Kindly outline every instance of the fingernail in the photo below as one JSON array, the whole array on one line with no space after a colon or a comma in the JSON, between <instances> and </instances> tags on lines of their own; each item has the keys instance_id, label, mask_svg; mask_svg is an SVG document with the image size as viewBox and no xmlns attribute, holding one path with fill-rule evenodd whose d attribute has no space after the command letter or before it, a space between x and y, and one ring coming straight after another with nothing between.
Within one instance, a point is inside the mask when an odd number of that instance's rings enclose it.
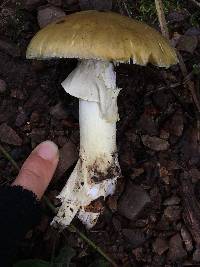
<instances>
[{"instance_id":1,"label":"fingernail","mask_svg":"<svg viewBox=\"0 0 200 267\"><path fill-rule=\"evenodd\" d=\"M57 157L58 153L58 148L56 144L51 141L46 141L40 144L35 148L35 152L42 158L46 160L52 161L53 160Z\"/></svg>"}]
</instances>

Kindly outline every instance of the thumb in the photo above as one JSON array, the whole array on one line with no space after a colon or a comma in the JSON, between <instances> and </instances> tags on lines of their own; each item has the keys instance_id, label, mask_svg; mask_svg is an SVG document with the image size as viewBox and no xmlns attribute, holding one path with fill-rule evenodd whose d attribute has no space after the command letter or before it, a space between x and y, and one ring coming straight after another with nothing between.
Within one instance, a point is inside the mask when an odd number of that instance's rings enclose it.
<instances>
[{"instance_id":1,"label":"thumb","mask_svg":"<svg viewBox=\"0 0 200 267\"><path fill-rule=\"evenodd\" d=\"M35 193L39 200L41 199L52 178L58 163L59 156L58 151L58 147L53 142L49 141L45 141L37 146L32 152L24 163L21 169L17 178L12 184L12 186L19 185L26 189L31 191Z\"/></svg>"}]
</instances>

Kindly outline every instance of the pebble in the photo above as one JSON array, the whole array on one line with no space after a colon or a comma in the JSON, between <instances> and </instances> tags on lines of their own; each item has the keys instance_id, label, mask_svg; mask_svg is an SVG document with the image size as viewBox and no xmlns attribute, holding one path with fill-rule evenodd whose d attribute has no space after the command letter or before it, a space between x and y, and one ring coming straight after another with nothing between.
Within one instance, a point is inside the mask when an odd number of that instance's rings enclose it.
<instances>
[{"instance_id":1,"label":"pebble","mask_svg":"<svg viewBox=\"0 0 200 267\"><path fill-rule=\"evenodd\" d=\"M200 262L200 248L198 248L194 251L193 256L192 258L194 262Z\"/></svg>"},{"instance_id":2,"label":"pebble","mask_svg":"<svg viewBox=\"0 0 200 267\"><path fill-rule=\"evenodd\" d=\"M157 238L153 244L153 248L156 254L157 253L158 255L162 255L166 250L168 250L169 247L167 241L163 239L159 238Z\"/></svg>"},{"instance_id":3,"label":"pebble","mask_svg":"<svg viewBox=\"0 0 200 267\"><path fill-rule=\"evenodd\" d=\"M111 10L112 8L112 0L79 0L79 4L81 9L84 10L92 10L90 9L99 10Z\"/></svg>"},{"instance_id":4,"label":"pebble","mask_svg":"<svg viewBox=\"0 0 200 267\"><path fill-rule=\"evenodd\" d=\"M190 233L185 226L182 226L181 231L181 236L184 242L186 250L189 252L191 252L193 249L193 243L192 238Z\"/></svg>"},{"instance_id":5,"label":"pebble","mask_svg":"<svg viewBox=\"0 0 200 267\"><path fill-rule=\"evenodd\" d=\"M142 141L145 146L155 151L163 151L168 149L169 148L169 144L168 141L165 140L157 137L155 136L143 135L142 137Z\"/></svg>"},{"instance_id":6,"label":"pebble","mask_svg":"<svg viewBox=\"0 0 200 267\"><path fill-rule=\"evenodd\" d=\"M163 205L168 206L178 205L180 202L180 198L176 196L171 196L173 197L168 198L164 201Z\"/></svg>"},{"instance_id":7,"label":"pebble","mask_svg":"<svg viewBox=\"0 0 200 267\"><path fill-rule=\"evenodd\" d=\"M169 245L169 251L167 257L170 261L174 262L178 260L184 259L187 255L187 254L184 248L183 249L183 244L182 240L180 236L180 234L176 234L170 238Z\"/></svg>"},{"instance_id":8,"label":"pebble","mask_svg":"<svg viewBox=\"0 0 200 267\"><path fill-rule=\"evenodd\" d=\"M0 79L0 94L3 93L5 93L7 88L6 82L4 80Z\"/></svg>"},{"instance_id":9,"label":"pebble","mask_svg":"<svg viewBox=\"0 0 200 267\"><path fill-rule=\"evenodd\" d=\"M27 114L23 111L25 110L20 110L16 117L15 124L17 127L21 127L22 126L26 123L28 119Z\"/></svg>"},{"instance_id":10,"label":"pebble","mask_svg":"<svg viewBox=\"0 0 200 267\"><path fill-rule=\"evenodd\" d=\"M63 107L62 103L59 103L54 106L50 108L50 113L52 117L58 120L66 119L69 115L69 112Z\"/></svg>"},{"instance_id":11,"label":"pebble","mask_svg":"<svg viewBox=\"0 0 200 267\"><path fill-rule=\"evenodd\" d=\"M171 222L176 222L180 219L181 215L181 211L179 206L169 206L164 210L164 214L167 219Z\"/></svg>"},{"instance_id":12,"label":"pebble","mask_svg":"<svg viewBox=\"0 0 200 267\"><path fill-rule=\"evenodd\" d=\"M195 50L196 49L198 44L198 40L197 36L193 36L183 35L179 38L178 42L177 47L178 50L187 52L193 54Z\"/></svg>"},{"instance_id":13,"label":"pebble","mask_svg":"<svg viewBox=\"0 0 200 267\"><path fill-rule=\"evenodd\" d=\"M15 131L14 129L13 129L5 123L4 123L0 125L0 138L1 142L3 142L11 145L20 146L22 145L22 140L19 136Z\"/></svg>"},{"instance_id":14,"label":"pebble","mask_svg":"<svg viewBox=\"0 0 200 267\"><path fill-rule=\"evenodd\" d=\"M119 201L118 206L118 212L123 216L131 220L135 220L140 216L144 209L148 207L149 206L151 202L150 198L148 194L142 187L129 183L126 188L125 191Z\"/></svg>"},{"instance_id":15,"label":"pebble","mask_svg":"<svg viewBox=\"0 0 200 267\"><path fill-rule=\"evenodd\" d=\"M124 229L123 228L122 233L127 241L131 244L131 246L133 249L138 247L142 245L147 239L145 235L141 230L129 229Z\"/></svg>"},{"instance_id":16,"label":"pebble","mask_svg":"<svg viewBox=\"0 0 200 267\"><path fill-rule=\"evenodd\" d=\"M69 168L78 160L78 154L77 147L70 139L60 150L60 154L59 152L60 157L58 167L56 172L56 176L59 177L61 177L68 169Z\"/></svg>"},{"instance_id":17,"label":"pebble","mask_svg":"<svg viewBox=\"0 0 200 267\"><path fill-rule=\"evenodd\" d=\"M38 18L38 23L41 29L42 28L43 28L50 23L55 21L62 17L64 17L66 15L64 11L58 7L52 6L42 6L38 11L37 20Z\"/></svg>"}]
</instances>

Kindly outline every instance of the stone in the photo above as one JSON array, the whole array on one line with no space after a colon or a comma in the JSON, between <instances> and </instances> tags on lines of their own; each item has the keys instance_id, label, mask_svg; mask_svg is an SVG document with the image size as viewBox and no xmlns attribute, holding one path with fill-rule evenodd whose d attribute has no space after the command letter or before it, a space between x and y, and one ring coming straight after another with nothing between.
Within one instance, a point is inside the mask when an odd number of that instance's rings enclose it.
<instances>
[{"instance_id":1,"label":"stone","mask_svg":"<svg viewBox=\"0 0 200 267\"><path fill-rule=\"evenodd\" d=\"M33 128L30 134L32 147L34 148L37 145L42 142L46 139L46 130L43 128Z\"/></svg>"},{"instance_id":2,"label":"stone","mask_svg":"<svg viewBox=\"0 0 200 267\"><path fill-rule=\"evenodd\" d=\"M0 94L5 93L7 88L6 82L4 80L0 79Z\"/></svg>"},{"instance_id":3,"label":"stone","mask_svg":"<svg viewBox=\"0 0 200 267\"><path fill-rule=\"evenodd\" d=\"M48 3L54 6L61 6L62 4L62 0L48 0Z\"/></svg>"},{"instance_id":4,"label":"stone","mask_svg":"<svg viewBox=\"0 0 200 267\"><path fill-rule=\"evenodd\" d=\"M143 135L142 137L142 141L145 146L155 151L163 151L168 149L169 147L169 142L163 139L159 138L155 136Z\"/></svg>"},{"instance_id":5,"label":"stone","mask_svg":"<svg viewBox=\"0 0 200 267\"><path fill-rule=\"evenodd\" d=\"M79 4L79 0L66 0L62 1L65 2L63 3L69 6Z\"/></svg>"},{"instance_id":6,"label":"stone","mask_svg":"<svg viewBox=\"0 0 200 267\"><path fill-rule=\"evenodd\" d=\"M22 126L26 123L28 119L27 115L24 111L23 108L22 110L20 110L16 117L15 124L17 127L21 127Z\"/></svg>"},{"instance_id":7,"label":"stone","mask_svg":"<svg viewBox=\"0 0 200 267\"><path fill-rule=\"evenodd\" d=\"M184 242L186 250L189 252L191 252L193 249L193 244L192 237L190 233L185 226L182 226L181 231L181 236Z\"/></svg>"},{"instance_id":8,"label":"stone","mask_svg":"<svg viewBox=\"0 0 200 267\"><path fill-rule=\"evenodd\" d=\"M200 171L198 169L194 168L193 168L188 171L190 172L188 172L190 177L191 177L193 183L195 183L199 181L200 179Z\"/></svg>"},{"instance_id":9,"label":"stone","mask_svg":"<svg viewBox=\"0 0 200 267\"><path fill-rule=\"evenodd\" d=\"M141 230L129 229L124 229L123 228L122 233L125 238L131 245L131 246L133 249L138 247L142 245L147 239L145 235Z\"/></svg>"},{"instance_id":10,"label":"stone","mask_svg":"<svg viewBox=\"0 0 200 267\"><path fill-rule=\"evenodd\" d=\"M181 215L181 211L179 206L169 206L164 210L164 214L167 219L171 222L176 222L180 219Z\"/></svg>"},{"instance_id":11,"label":"stone","mask_svg":"<svg viewBox=\"0 0 200 267\"><path fill-rule=\"evenodd\" d=\"M63 107L62 103L59 103L54 106L50 108L50 113L52 117L58 120L65 119L69 116L69 112Z\"/></svg>"},{"instance_id":12,"label":"stone","mask_svg":"<svg viewBox=\"0 0 200 267\"><path fill-rule=\"evenodd\" d=\"M43 28L50 23L55 21L59 19L60 18L64 17L66 15L64 11L58 7L52 6L42 6L38 11L37 17L40 28Z\"/></svg>"},{"instance_id":13,"label":"stone","mask_svg":"<svg viewBox=\"0 0 200 267\"><path fill-rule=\"evenodd\" d=\"M196 48L197 48L198 42L198 38L195 36L182 35L179 39L178 41L177 48L178 50L187 52L193 54Z\"/></svg>"},{"instance_id":14,"label":"stone","mask_svg":"<svg viewBox=\"0 0 200 267\"><path fill-rule=\"evenodd\" d=\"M22 140L16 132L9 126L5 123L2 123L0 126L0 138L1 142L3 142L11 145L20 146L22 145Z\"/></svg>"},{"instance_id":15,"label":"stone","mask_svg":"<svg viewBox=\"0 0 200 267\"><path fill-rule=\"evenodd\" d=\"M163 205L168 206L178 205L180 202L180 198L176 196L172 196L172 197L166 199L163 203Z\"/></svg>"},{"instance_id":16,"label":"stone","mask_svg":"<svg viewBox=\"0 0 200 267\"><path fill-rule=\"evenodd\" d=\"M167 241L163 239L159 238L157 238L153 244L153 248L156 254L157 253L158 255L162 255L165 251L167 251L169 247Z\"/></svg>"},{"instance_id":17,"label":"stone","mask_svg":"<svg viewBox=\"0 0 200 267\"><path fill-rule=\"evenodd\" d=\"M187 10L183 10L183 9L179 11L174 11L169 14L168 17L168 21L171 23L178 23L182 22L187 19L190 15L188 11Z\"/></svg>"},{"instance_id":18,"label":"stone","mask_svg":"<svg viewBox=\"0 0 200 267\"><path fill-rule=\"evenodd\" d=\"M112 0L79 0L79 4L81 9L84 10L92 10L90 9L99 10L111 10L112 8Z\"/></svg>"},{"instance_id":19,"label":"stone","mask_svg":"<svg viewBox=\"0 0 200 267\"><path fill-rule=\"evenodd\" d=\"M144 112L141 116L137 124L137 128L142 131L146 134L157 135L158 133L158 131L155 119L155 115L150 107L146 107L145 111Z\"/></svg>"},{"instance_id":20,"label":"stone","mask_svg":"<svg viewBox=\"0 0 200 267\"><path fill-rule=\"evenodd\" d=\"M200 36L200 28L194 27L192 27L188 29L185 33L185 35L192 36Z\"/></svg>"},{"instance_id":21,"label":"stone","mask_svg":"<svg viewBox=\"0 0 200 267\"><path fill-rule=\"evenodd\" d=\"M151 202L150 198L147 192L141 187L133 184L134 183L129 182L123 194L118 203L118 210L119 214L120 214L128 219L132 220L136 220L141 215L145 208L149 207Z\"/></svg>"},{"instance_id":22,"label":"stone","mask_svg":"<svg viewBox=\"0 0 200 267\"><path fill-rule=\"evenodd\" d=\"M57 177L61 177L78 159L78 152L76 144L74 144L70 139L60 150L59 156L60 154L59 163L57 168L56 175Z\"/></svg>"},{"instance_id":23,"label":"stone","mask_svg":"<svg viewBox=\"0 0 200 267\"><path fill-rule=\"evenodd\" d=\"M184 127L183 115L181 110L178 110L172 117L170 120L170 121L167 126L168 131L169 129L170 134L172 134L178 137L180 137L182 135Z\"/></svg>"},{"instance_id":24,"label":"stone","mask_svg":"<svg viewBox=\"0 0 200 267\"><path fill-rule=\"evenodd\" d=\"M192 258L194 262L200 262L200 248L198 248L194 251L193 256L193 258Z\"/></svg>"},{"instance_id":25,"label":"stone","mask_svg":"<svg viewBox=\"0 0 200 267\"><path fill-rule=\"evenodd\" d=\"M187 257L187 254L184 248L183 249L183 244L182 240L180 236L180 234L176 234L170 238L169 245L169 251L167 255L168 260L175 262L175 261L185 259L183 258Z\"/></svg>"}]
</instances>

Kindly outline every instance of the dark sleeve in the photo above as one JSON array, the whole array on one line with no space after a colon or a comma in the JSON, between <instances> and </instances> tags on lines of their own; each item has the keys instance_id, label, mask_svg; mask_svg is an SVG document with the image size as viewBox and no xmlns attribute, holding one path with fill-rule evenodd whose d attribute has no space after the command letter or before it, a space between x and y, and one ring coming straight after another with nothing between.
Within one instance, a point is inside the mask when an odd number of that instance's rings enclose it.
<instances>
[{"instance_id":1,"label":"dark sleeve","mask_svg":"<svg viewBox=\"0 0 200 267\"><path fill-rule=\"evenodd\" d=\"M8 186L6 187L0 187L0 266L5 267L12 266L12 260L15 255L19 243L23 238L29 229L30 229L40 221L41 215L41 209L40 205L35 196L31 191L26 190L19 186L14 186L12 187Z\"/></svg>"}]
</instances>

